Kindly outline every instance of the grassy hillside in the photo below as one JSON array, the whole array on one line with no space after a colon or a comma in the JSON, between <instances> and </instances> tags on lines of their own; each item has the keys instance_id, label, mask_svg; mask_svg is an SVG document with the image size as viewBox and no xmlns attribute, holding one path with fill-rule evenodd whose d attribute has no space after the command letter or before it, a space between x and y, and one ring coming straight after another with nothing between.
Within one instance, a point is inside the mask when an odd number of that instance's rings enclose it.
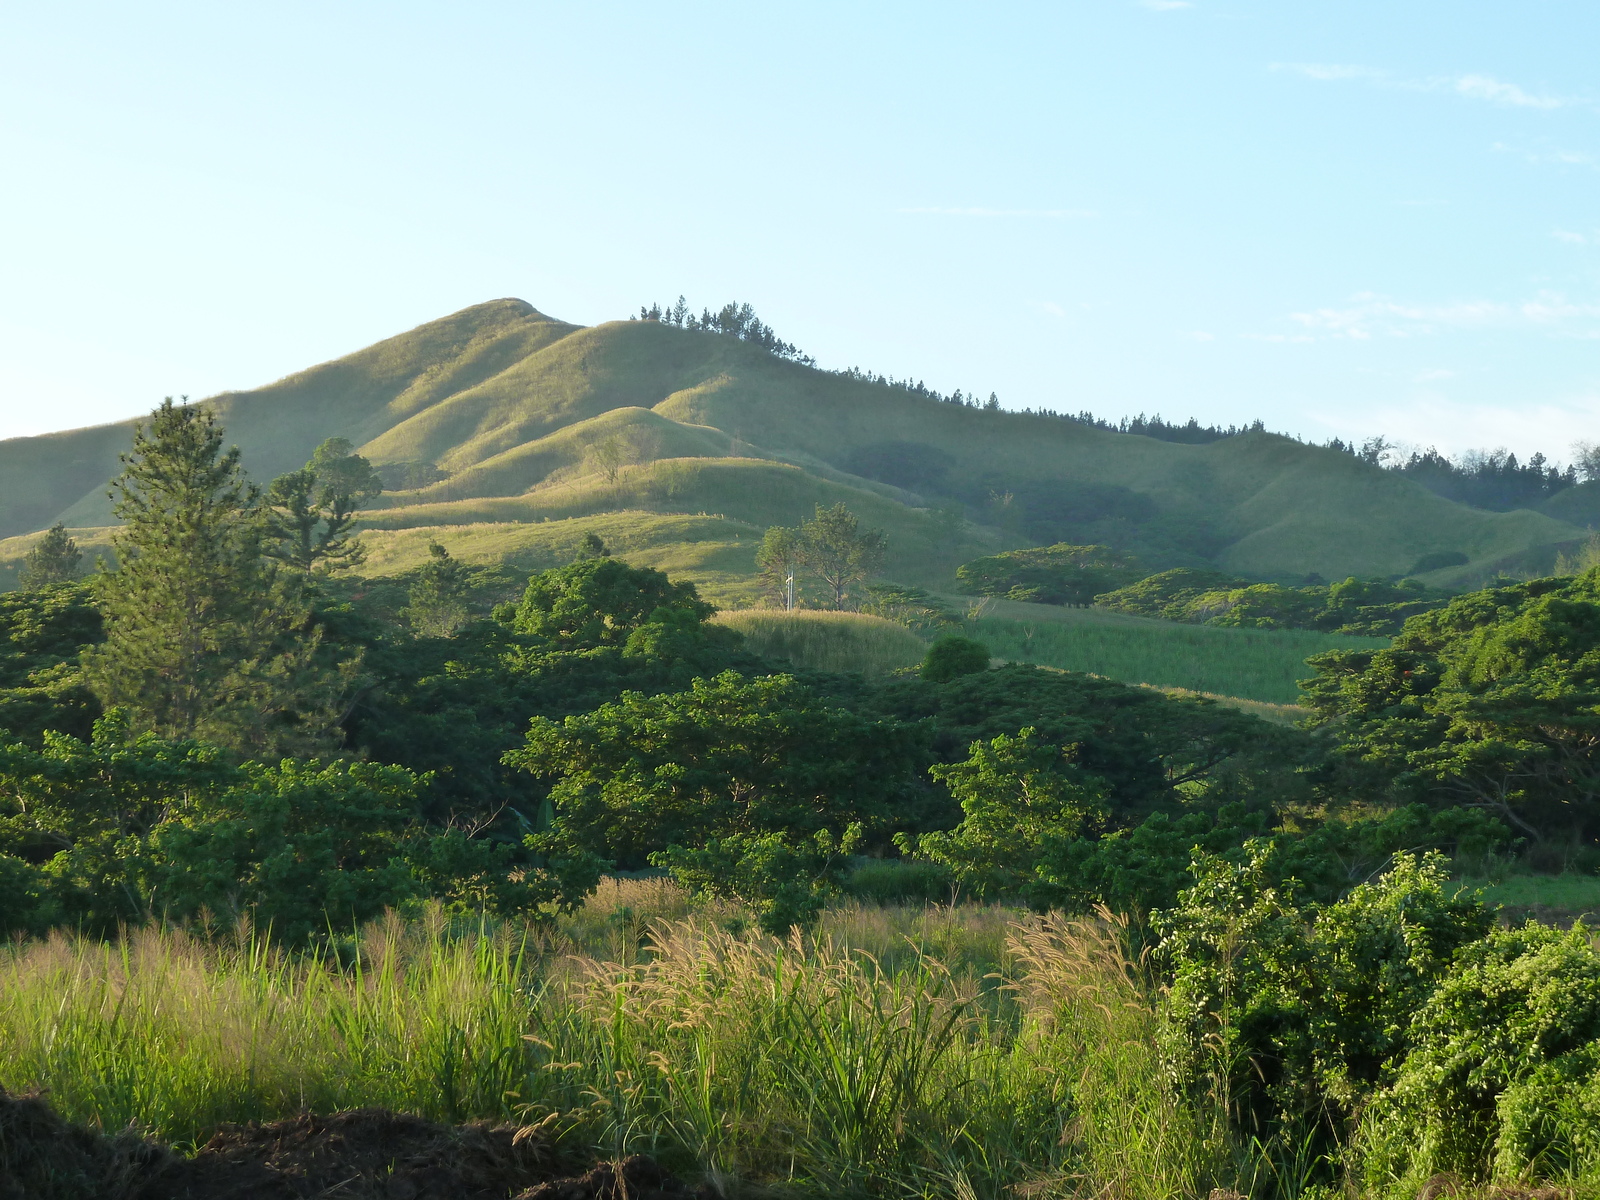
<instances>
[{"instance_id":1,"label":"grassy hillside","mask_svg":"<svg viewBox=\"0 0 1600 1200\"><path fill-rule=\"evenodd\" d=\"M443 475L436 484L381 496L367 519L375 549L369 572L463 526L509 526L471 540L532 554L549 539L531 526L611 515L624 523L640 521L651 552L670 558L657 517L714 514L728 522L716 538L682 543L681 557L705 583L749 590L749 528L798 521L817 503L842 500L891 537L890 578L945 585L961 557L1039 541L1038 495L1076 521L1074 505L1110 504L1108 519L1084 526L1113 536L1164 523L1171 552L1207 556L1221 568L1254 575L1396 574L1430 551L1461 551L1481 570L1581 536L1578 526L1543 512L1490 513L1466 508L1350 457L1260 432L1193 447L1048 418L964 407L782 360L736 338L632 320L582 328L547 317L520 300L498 300L471 308L263 388L213 398L250 471L262 481L298 465L327 436L346 436L378 465L416 463ZM0 537L22 536L60 519L77 528L105 526L111 519L104 488L131 436L132 421L90 429L0 442ZM941 509L966 518L959 535Z\"/></svg>"}]
</instances>

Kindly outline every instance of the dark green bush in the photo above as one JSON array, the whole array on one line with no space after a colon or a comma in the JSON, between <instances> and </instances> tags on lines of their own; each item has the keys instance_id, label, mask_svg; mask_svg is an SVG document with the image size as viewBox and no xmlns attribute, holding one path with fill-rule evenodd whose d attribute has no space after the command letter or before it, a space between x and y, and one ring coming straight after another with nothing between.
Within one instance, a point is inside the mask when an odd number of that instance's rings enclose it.
<instances>
[{"instance_id":1,"label":"dark green bush","mask_svg":"<svg viewBox=\"0 0 1600 1200\"><path fill-rule=\"evenodd\" d=\"M951 898L953 880L948 870L936 863L894 859L864 861L842 882L845 894L859 901L884 905L907 903L947 901Z\"/></svg>"},{"instance_id":2,"label":"dark green bush","mask_svg":"<svg viewBox=\"0 0 1600 1200\"><path fill-rule=\"evenodd\" d=\"M948 635L937 640L930 646L921 668L921 677L930 682L941 683L963 675L979 673L988 669L990 658L989 648L983 643L957 635Z\"/></svg>"}]
</instances>

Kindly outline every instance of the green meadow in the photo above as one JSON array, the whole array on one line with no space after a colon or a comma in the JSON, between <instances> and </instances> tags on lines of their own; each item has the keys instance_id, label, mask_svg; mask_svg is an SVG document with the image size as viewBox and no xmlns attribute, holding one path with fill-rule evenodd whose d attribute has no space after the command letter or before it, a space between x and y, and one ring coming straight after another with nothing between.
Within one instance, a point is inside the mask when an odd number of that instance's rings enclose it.
<instances>
[{"instance_id":1,"label":"green meadow","mask_svg":"<svg viewBox=\"0 0 1600 1200\"><path fill-rule=\"evenodd\" d=\"M1012 605L1002 602L988 610L1013 614L1024 608L1042 613L1030 617L980 615L965 622L969 635L985 642L998 658L1100 675L1122 681L1238 698L1273 705L1294 705L1299 698L1298 681L1311 675L1304 662L1308 656L1339 647L1382 647L1388 639L1353 637L1298 630L1273 631L1188 625L1133 617L1091 609L1048 609L1035 605Z\"/></svg>"}]
</instances>

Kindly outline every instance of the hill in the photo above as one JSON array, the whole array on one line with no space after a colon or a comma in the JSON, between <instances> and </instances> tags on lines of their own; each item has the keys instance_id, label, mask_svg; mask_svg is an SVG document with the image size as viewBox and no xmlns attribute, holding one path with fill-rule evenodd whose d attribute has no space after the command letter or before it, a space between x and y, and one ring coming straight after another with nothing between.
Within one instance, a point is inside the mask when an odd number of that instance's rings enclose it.
<instances>
[{"instance_id":1,"label":"hill","mask_svg":"<svg viewBox=\"0 0 1600 1200\"><path fill-rule=\"evenodd\" d=\"M1259 431L1196 446L1173 443L1040 415L980 409L785 360L734 337L641 320L577 327L508 298L481 304L256 390L211 397L252 474L262 481L299 466L327 436L348 437L393 483L365 518L373 548L369 573L419 562L433 536L472 559L507 557L533 565L563 553L592 525L631 558L670 564L728 602L753 596L754 544L767 524L797 522L820 503L841 501L890 535L890 577L948 587L956 563L997 549L1065 540L1095 540L1124 546L1156 565L1209 565L1258 578L1402 574L1427 553L1465 553L1472 569L1519 559L1582 536L1578 526L1553 514L1473 510L1344 454ZM112 521L104 488L132 434L131 422L0 442L0 539L0 562L19 559L29 534L59 520L78 530L100 530Z\"/></svg>"}]
</instances>

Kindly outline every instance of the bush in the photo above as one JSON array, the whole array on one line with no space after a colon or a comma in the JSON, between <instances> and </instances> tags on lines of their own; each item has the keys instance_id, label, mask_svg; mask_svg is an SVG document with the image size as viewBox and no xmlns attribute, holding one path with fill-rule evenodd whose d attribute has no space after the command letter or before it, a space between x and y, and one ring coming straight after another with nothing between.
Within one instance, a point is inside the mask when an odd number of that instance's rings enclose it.
<instances>
[{"instance_id":1,"label":"bush","mask_svg":"<svg viewBox=\"0 0 1600 1200\"><path fill-rule=\"evenodd\" d=\"M1248 862L1237 865L1209 855L1196 858L1196 882L1160 920L1159 957L1172 975L1160 1037L1176 1080L1195 1096L1222 1091L1246 1137L1335 1136L1422 1034L1411 1015L1427 1001L1460 948L1484 936L1492 918L1478 899L1455 894L1441 855L1397 854L1391 871L1326 908L1297 904L1293 882L1274 887L1267 843L1256 842Z\"/></svg>"},{"instance_id":2,"label":"bush","mask_svg":"<svg viewBox=\"0 0 1600 1200\"><path fill-rule=\"evenodd\" d=\"M949 901L953 880L948 870L936 863L891 859L865 861L842 881L845 894L859 901L884 905L924 902Z\"/></svg>"},{"instance_id":3,"label":"bush","mask_svg":"<svg viewBox=\"0 0 1600 1200\"><path fill-rule=\"evenodd\" d=\"M1394 1181L1415 1184L1444 1172L1474 1180L1521 1181L1534 1174L1559 1177L1592 1164L1600 1141L1600 956L1582 926L1567 933L1531 923L1520 929L1499 931L1461 951L1454 968L1410 1022L1414 1048L1396 1072L1393 1084L1371 1105L1359 1139L1365 1173L1376 1186Z\"/></svg>"},{"instance_id":4,"label":"bush","mask_svg":"<svg viewBox=\"0 0 1600 1200\"><path fill-rule=\"evenodd\" d=\"M990 649L983 643L956 634L937 639L929 649L921 666L921 677L929 682L942 683L959 676L978 673L989 669Z\"/></svg>"}]
</instances>

